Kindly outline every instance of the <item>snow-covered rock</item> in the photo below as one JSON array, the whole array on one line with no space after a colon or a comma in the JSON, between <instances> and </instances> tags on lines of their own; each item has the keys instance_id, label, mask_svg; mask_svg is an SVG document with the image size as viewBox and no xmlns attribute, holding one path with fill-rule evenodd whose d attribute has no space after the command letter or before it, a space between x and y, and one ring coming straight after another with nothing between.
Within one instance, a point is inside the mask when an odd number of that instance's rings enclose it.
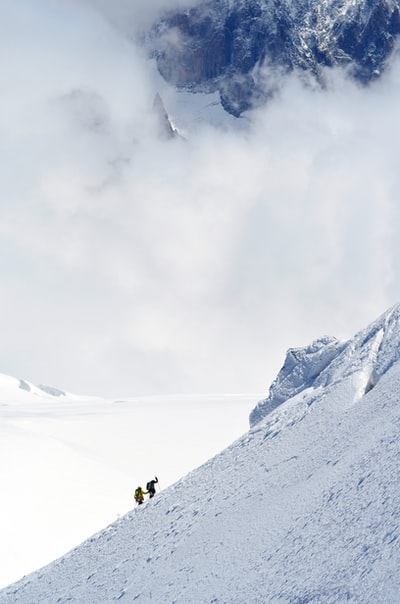
<instances>
[{"instance_id":1,"label":"snow-covered rock","mask_svg":"<svg viewBox=\"0 0 400 604\"><path fill-rule=\"evenodd\" d=\"M312 389L326 388L351 375L353 381L355 397L360 397L373 388L390 367L400 359L400 306L395 306L345 344L333 338L325 337L317 340L307 347L289 350L282 368L270 388L269 396L258 403L250 415L250 426L254 425L282 403L302 392L310 393Z\"/></svg>"},{"instance_id":2,"label":"snow-covered rock","mask_svg":"<svg viewBox=\"0 0 400 604\"><path fill-rule=\"evenodd\" d=\"M250 426L254 425L282 403L301 392L311 388L322 371L326 368L342 349L343 345L335 338L324 337L315 341L308 347L296 349L290 349L287 354L284 364L276 379L271 386L268 398L259 402L250 415Z\"/></svg>"}]
</instances>

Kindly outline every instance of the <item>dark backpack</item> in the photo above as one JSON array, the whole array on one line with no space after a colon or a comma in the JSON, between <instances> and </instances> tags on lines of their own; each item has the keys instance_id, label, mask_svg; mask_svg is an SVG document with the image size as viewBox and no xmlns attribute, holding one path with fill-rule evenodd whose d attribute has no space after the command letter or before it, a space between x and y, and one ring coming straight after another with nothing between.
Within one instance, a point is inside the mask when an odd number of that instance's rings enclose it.
<instances>
[{"instance_id":1,"label":"dark backpack","mask_svg":"<svg viewBox=\"0 0 400 604\"><path fill-rule=\"evenodd\" d=\"M146 486L147 491L150 491L154 489L154 481L150 481L152 482L148 482Z\"/></svg>"}]
</instances>

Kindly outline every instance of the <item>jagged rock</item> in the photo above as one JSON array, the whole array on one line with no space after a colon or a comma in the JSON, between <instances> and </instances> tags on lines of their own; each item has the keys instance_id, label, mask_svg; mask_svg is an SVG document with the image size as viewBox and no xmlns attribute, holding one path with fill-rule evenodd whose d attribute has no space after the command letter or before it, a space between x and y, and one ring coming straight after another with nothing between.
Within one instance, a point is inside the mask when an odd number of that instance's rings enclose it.
<instances>
[{"instance_id":1,"label":"jagged rock","mask_svg":"<svg viewBox=\"0 0 400 604\"><path fill-rule=\"evenodd\" d=\"M340 342L336 338L324 337L303 348L289 350L282 368L270 388L268 397L258 403L250 415L250 425L253 426L285 402L302 393L306 393L310 397L310 390L316 391L321 388L326 392L330 387L346 377L351 376L352 380L355 400L365 395L375 387L381 378L400 358L400 304L390 309L352 339L346 342Z\"/></svg>"},{"instance_id":2,"label":"jagged rock","mask_svg":"<svg viewBox=\"0 0 400 604\"><path fill-rule=\"evenodd\" d=\"M318 0L307 0L295 4L284 1L278 3L274 0L210 0L185 11L169 13L153 28L148 38L150 51L155 56L160 73L169 82L181 89L197 92L219 92L222 104L228 112L236 116L250 108L262 104L276 89L275 71L307 70L320 79L322 67L347 66L354 78L366 83L378 76L382 71L400 32L400 8L397 0L356 0L352 4L340 0L331 0L322 3Z\"/></svg>"},{"instance_id":3,"label":"jagged rock","mask_svg":"<svg viewBox=\"0 0 400 604\"><path fill-rule=\"evenodd\" d=\"M43 384L38 384L38 388L44 392L53 396L66 396L65 392L55 387Z\"/></svg>"},{"instance_id":4,"label":"jagged rock","mask_svg":"<svg viewBox=\"0 0 400 604\"><path fill-rule=\"evenodd\" d=\"M173 127L170 120L160 95L157 93L154 99L153 106L153 111L156 117L158 130L158 134L159 138L166 139L172 139L178 136L178 132Z\"/></svg>"},{"instance_id":5,"label":"jagged rock","mask_svg":"<svg viewBox=\"0 0 400 604\"><path fill-rule=\"evenodd\" d=\"M315 341L309 346L303 348L291 349L288 350L284 364L275 381L271 385L268 398L259 402L250 415L250 426L253 426L285 401L313 386L317 378L339 354L343 350L344 344L339 341L335 338L326 336Z\"/></svg>"}]
</instances>

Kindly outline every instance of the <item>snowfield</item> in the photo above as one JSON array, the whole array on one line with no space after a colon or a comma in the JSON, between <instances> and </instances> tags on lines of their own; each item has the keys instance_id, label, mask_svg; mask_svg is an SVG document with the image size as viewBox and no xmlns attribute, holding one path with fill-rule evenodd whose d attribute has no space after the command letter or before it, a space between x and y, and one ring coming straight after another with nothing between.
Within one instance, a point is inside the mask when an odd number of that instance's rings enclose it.
<instances>
[{"instance_id":1,"label":"snowfield","mask_svg":"<svg viewBox=\"0 0 400 604\"><path fill-rule=\"evenodd\" d=\"M143 485L156 474L160 477L160 490L164 489L228 445L244 431L249 413L258 395L154 396L110 400L73 395L69 393L49 394L58 390L37 387L25 381L0 374L0 477L3 495L0 505L0 588L55 559L131 509L134 504L133 493L138 483Z\"/></svg>"},{"instance_id":2,"label":"snowfield","mask_svg":"<svg viewBox=\"0 0 400 604\"><path fill-rule=\"evenodd\" d=\"M270 392L270 397L287 387L291 379L296 386L294 393L263 417L248 432L219 454L141 507L134 509L53 563L0 591L0 602L26 604L140 602L144 603L293 604L373 603L398 604L400 595L399 484L400 366L399 362L400 310L400 305L390 310L350 342L337 344L336 355L332 355L332 340L328 338L298 351L299 364L294 363L292 350Z\"/></svg>"}]
</instances>

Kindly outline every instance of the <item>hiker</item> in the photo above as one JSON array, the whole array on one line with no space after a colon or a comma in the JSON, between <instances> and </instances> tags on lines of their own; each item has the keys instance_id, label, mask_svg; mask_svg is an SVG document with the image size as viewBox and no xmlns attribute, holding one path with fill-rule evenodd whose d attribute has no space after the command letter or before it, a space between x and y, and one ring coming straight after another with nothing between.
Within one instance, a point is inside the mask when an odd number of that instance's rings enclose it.
<instances>
[{"instance_id":1,"label":"hiker","mask_svg":"<svg viewBox=\"0 0 400 604\"><path fill-rule=\"evenodd\" d=\"M146 486L149 497L150 498L154 497L154 496L156 492L155 488L155 484L158 483L158 479L155 475L155 479L148 482Z\"/></svg>"},{"instance_id":2,"label":"hiker","mask_svg":"<svg viewBox=\"0 0 400 604\"><path fill-rule=\"evenodd\" d=\"M135 491L134 496L136 502L140 505L144 502L144 495L149 493L145 491L144 492L141 486L138 486Z\"/></svg>"}]
</instances>

